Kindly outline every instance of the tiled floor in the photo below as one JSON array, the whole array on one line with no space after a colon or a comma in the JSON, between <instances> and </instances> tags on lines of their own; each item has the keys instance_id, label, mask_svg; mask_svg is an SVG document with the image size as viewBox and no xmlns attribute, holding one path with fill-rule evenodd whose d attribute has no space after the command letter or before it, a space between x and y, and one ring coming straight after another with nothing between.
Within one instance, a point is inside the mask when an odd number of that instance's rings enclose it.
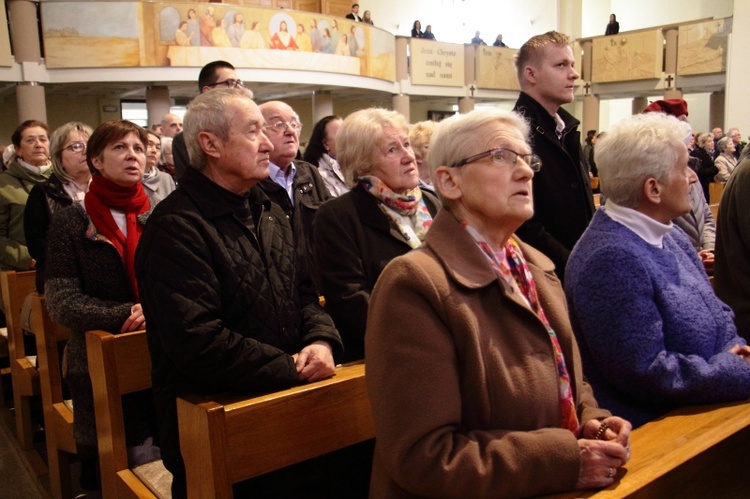
<instances>
[{"instance_id":1,"label":"tiled floor","mask_svg":"<svg viewBox=\"0 0 750 499\"><path fill-rule=\"evenodd\" d=\"M22 453L17 444L13 435L4 418L0 418L0 497L4 499L32 499L49 497L47 493L42 493L37 485L37 480L28 468Z\"/></svg>"}]
</instances>

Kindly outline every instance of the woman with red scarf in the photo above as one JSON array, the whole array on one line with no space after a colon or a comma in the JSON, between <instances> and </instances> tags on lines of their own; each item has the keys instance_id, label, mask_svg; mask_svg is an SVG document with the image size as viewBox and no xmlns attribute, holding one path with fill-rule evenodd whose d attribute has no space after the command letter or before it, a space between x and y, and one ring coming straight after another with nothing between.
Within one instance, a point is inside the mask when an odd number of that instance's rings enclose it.
<instances>
[{"instance_id":1,"label":"woman with red scarf","mask_svg":"<svg viewBox=\"0 0 750 499\"><path fill-rule=\"evenodd\" d=\"M53 218L48 235L46 295L49 313L55 321L70 328L73 332L66 348L67 371L66 376L74 403L74 436L79 447L96 449L96 434L91 383L88 372L85 338L85 331L101 329L115 334L144 329L145 321L138 297L134 268L134 255L145 222L151 210L151 204L141 182L146 162L147 131L125 119L102 123L93 133L87 143L86 158L93 177L83 202L58 211ZM158 448L152 447L150 437L150 415L153 411L149 393L140 392L124 398L126 437L130 452L131 465L158 458Z\"/></svg>"}]
</instances>

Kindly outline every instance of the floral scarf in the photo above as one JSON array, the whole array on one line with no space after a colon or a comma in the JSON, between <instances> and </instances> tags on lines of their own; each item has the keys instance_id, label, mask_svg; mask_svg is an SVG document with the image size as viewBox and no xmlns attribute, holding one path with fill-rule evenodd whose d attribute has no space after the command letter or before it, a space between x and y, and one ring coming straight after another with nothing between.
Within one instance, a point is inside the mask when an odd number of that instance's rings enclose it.
<instances>
[{"instance_id":1,"label":"floral scarf","mask_svg":"<svg viewBox=\"0 0 750 499\"><path fill-rule=\"evenodd\" d=\"M419 247L432 223L432 218L423 199L421 190L417 187L403 194L394 193L382 180L374 176L364 176L359 178L359 183L364 189L378 200L380 208L389 219L394 223L409 245L413 248Z\"/></svg>"},{"instance_id":2,"label":"floral scarf","mask_svg":"<svg viewBox=\"0 0 750 499\"><path fill-rule=\"evenodd\" d=\"M489 259L495 271L512 287L519 290L526 300L529 306L536 314L546 328L550 338L555 356L558 373L562 426L577 435L579 431L579 423L572 391L570 378L560 344L557 337L548 320L539 300L535 282L519 246L513 239L509 239L502 250L495 252L478 231L470 226L465 221L461 221L461 226L466 229L474 239L477 245Z\"/></svg>"}]
</instances>

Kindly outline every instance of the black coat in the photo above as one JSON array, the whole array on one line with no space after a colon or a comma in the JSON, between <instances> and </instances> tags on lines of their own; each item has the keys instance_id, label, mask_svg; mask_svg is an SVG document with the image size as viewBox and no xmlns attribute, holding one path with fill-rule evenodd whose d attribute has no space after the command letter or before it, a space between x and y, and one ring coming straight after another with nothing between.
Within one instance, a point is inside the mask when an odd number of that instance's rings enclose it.
<instances>
[{"instance_id":1,"label":"black coat","mask_svg":"<svg viewBox=\"0 0 750 499\"><path fill-rule=\"evenodd\" d=\"M704 193L705 198L708 202L710 198L709 193L709 184L714 181L714 177L719 171L715 164L710 154L704 149L696 146L690 153L690 156L698 158L701 162L696 171Z\"/></svg>"},{"instance_id":2,"label":"black coat","mask_svg":"<svg viewBox=\"0 0 750 499\"><path fill-rule=\"evenodd\" d=\"M54 213L72 204L72 200L64 188L62 183L54 173L46 182L35 185L31 190L26 205L24 216L24 229L29 253L36 262L36 288L40 294L44 292L46 252L48 231Z\"/></svg>"},{"instance_id":3,"label":"black coat","mask_svg":"<svg viewBox=\"0 0 750 499\"><path fill-rule=\"evenodd\" d=\"M316 289L320 289L317 276L313 270L313 222L319 208L323 203L332 197L316 167L309 163L302 161L293 161L296 168L296 174L293 183L293 189L295 200L293 205L285 189L269 178L261 181L259 185L271 201L279 205L285 212L293 230L297 250L298 260L307 266L313 276L316 285Z\"/></svg>"},{"instance_id":4,"label":"black coat","mask_svg":"<svg viewBox=\"0 0 750 499\"><path fill-rule=\"evenodd\" d=\"M533 152L542 159L542 169L535 174L533 181L534 216L520 227L516 232L521 239L547 255L555 263L557 275L562 279L570 251L586 229L594 213L594 203L586 166L582 156L577 120L563 109L557 111L565 123L562 139L558 139L555 132L556 120L536 101L522 91L513 109L525 116L530 122Z\"/></svg>"},{"instance_id":5,"label":"black coat","mask_svg":"<svg viewBox=\"0 0 750 499\"><path fill-rule=\"evenodd\" d=\"M331 314L344 342L346 362L364 358L364 340L370 294L385 266L394 258L409 252L411 248L397 228L381 210L376 199L358 185L349 192L326 203L320 208L315 223L315 260L320 277L327 310ZM438 199L426 191L422 191L426 205L433 218L442 204Z\"/></svg>"},{"instance_id":6,"label":"black coat","mask_svg":"<svg viewBox=\"0 0 750 499\"><path fill-rule=\"evenodd\" d=\"M168 469L182 476L176 413L176 397L187 393L246 392L278 390L297 384L298 377L291 355L316 340L325 340L331 345L335 357L341 357L341 341L331 319L320 306L309 277L297 269L292 231L282 210L270 201L258 186L253 187L244 198L222 188L193 168L188 168L177 190L157 206L142 235L136 256L136 269L141 300L146 318L152 369L153 387L159 420L162 456Z\"/></svg>"}]
</instances>

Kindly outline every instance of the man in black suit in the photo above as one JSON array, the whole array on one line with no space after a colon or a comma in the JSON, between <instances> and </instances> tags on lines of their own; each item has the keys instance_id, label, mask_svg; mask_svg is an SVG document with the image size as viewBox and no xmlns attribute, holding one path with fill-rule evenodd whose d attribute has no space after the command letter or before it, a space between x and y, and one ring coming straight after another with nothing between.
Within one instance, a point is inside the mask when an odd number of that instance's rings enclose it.
<instances>
[{"instance_id":1,"label":"man in black suit","mask_svg":"<svg viewBox=\"0 0 750 499\"><path fill-rule=\"evenodd\" d=\"M359 9L359 4L355 3L356 4L353 4L351 8L351 12L345 16L348 19L354 20L358 22L362 22L362 18L358 15Z\"/></svg>"},{"instance_id":2,"label":"man in black suit","mask_svg":"<svg viewBox=\"0 0 750 499\"><path fill-rule=\"evenodd\" d=\"M570 251L586 228L594 213L594 206L588 173L582 162L582 153L580 144L579 121L560 106L574 100L575 82L580 76L574 67L575 61L570 40L567 36L557 32L549 32L534 37L523 45L516 56L516 68L521 92L514 109L529 120L532 132L533 150L542 160L542 169L534 175L533 188L534 216L523 224L517 231L522 240L546 254L555 264L557 275L562 279Z\"/></svg>"}]
</instances>

